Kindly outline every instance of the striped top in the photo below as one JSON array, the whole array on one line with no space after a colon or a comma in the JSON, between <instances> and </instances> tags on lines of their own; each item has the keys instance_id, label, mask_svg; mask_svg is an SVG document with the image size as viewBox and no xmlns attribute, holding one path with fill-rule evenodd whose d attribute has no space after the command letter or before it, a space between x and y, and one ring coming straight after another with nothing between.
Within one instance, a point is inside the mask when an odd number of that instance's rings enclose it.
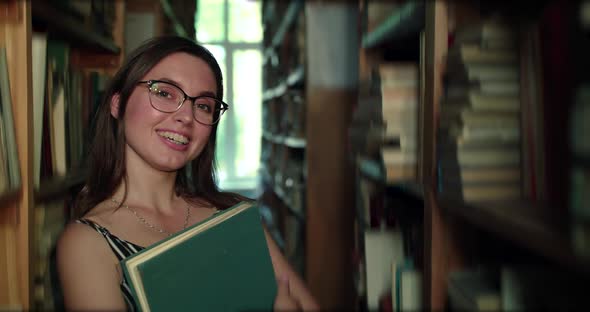
<instances>
[{"instance_id":1,"label":"striped top","mask_svg":"<svg viewBox=\"0 0 590 312\"><path fill-rule=\"evenodd\" d=\"M119 238L111 233L105 228L92 221L85 219L79 219L75 222L88 225L92 227L104 237L119 261L127 258L146 248ZM137 311L137 305L131 293L127 279L124 274L120 287L128 310L133 311Z\"/></svg>"}]
</instances>

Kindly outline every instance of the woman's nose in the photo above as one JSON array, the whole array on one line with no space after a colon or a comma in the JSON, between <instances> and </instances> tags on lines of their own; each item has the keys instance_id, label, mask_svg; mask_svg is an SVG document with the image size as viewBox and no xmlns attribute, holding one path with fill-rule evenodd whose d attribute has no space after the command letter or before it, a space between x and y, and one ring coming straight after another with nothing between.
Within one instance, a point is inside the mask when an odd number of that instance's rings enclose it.
<instances>
[{"instance_id":1,"label":"woman's nose","mask_svg":"<svg viewBox=\"0 0 590 312\"><path fill-rule=\"evenodd\" d=\"M194 115L193 111L192 102L190 99L185 99L185 100L177 112L175 112L175 119L180 122L186 122L184 123L192 122L194 118L193 115Z\"/></svg>"}]
</instances>

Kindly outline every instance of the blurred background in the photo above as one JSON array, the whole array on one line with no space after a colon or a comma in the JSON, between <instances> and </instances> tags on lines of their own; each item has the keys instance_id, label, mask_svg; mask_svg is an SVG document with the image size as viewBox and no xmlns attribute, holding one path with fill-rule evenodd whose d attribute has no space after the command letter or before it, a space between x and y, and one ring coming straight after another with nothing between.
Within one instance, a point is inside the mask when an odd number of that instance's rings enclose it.
<instances>
[{"instance_id":1,"label":"blurred background","mask_svg":"<svg viewBox=\"0 0 590 312\"><path fill-rule=\"evenodd\" d=\"M587 304L585 291L590 275L590 99L590 2L547 0L504 3L482 0L290 0L2 0L0 8L0 310L61 310L63 305L54 267L55 242L65 224L74 218L72 203L86 176L85 159L93 132L93 117L107 83L129 52L154 35L174 34L196 40L214 54L224 74L224 100L231 106L219 123L217 159L219 187L257 199L261 217L294 268L300 273L323 308L364 311L449 310L495 310L576 309Z\"/></svg>"}]
</instances>

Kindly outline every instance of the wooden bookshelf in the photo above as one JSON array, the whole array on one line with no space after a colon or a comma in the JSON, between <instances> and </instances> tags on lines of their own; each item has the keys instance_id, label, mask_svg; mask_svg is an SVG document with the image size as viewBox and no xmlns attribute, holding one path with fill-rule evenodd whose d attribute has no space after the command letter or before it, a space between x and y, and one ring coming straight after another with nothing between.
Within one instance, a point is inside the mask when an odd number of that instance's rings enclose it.
<instances>
[{"instance_id":1,"label":"wooden bookshelf","mask_svg":"<svg viewBox=\"0 0 590 312\"><path fill-rule=\"evenodd\" d=\"M284 15L282 16L280 24L273 35L269 46L264 49L263 56L263 66L267 63L272 56L276 47L281 44L286 33L291 26L295 21L299 12L303 9L304 5L304 0L294 0L296 1L291 1Z\"/></svg>"},{"instance_id":2,"label":"wooden bookshelf","mask_svg":"<svg viewBox=\"0 0 590 312\"><path fill-rule=\"evenodd\" d=\"M31 7L33 25L42 25L49 32L58 37L62 37L68 41L72 42L76 47L114 54L120 53L121 49L113 40L88 29L88 27L73 17L56 8L46 1L33 1Z\"/></svg>"},{"instance_id":3,"label":"wooden bookshelf","mask_svg":"<svg viewBox=\"0 0 590 312\"><path fill-rule=\"evenodd\" d=\"M526 200L477 203L468 203L446 198L438 198L439 207L446 216L459 218L475 227L492 233L517 244L521 247L561 265L585 274L590 274L589 259L576 255L572 249L568 229L568 216L558 213L559 209L555 209L544 204L533 203Z\"/></svg>"},{"instance_id":4,"label":"wooden bookshelf","mask_svg":"<svg viewBox=\"0 0 590 312\"><path fill-rule=\"evenodd\" d=\"M260 171L266 184L270 185L275 195L280 198L284 205L291 214L301 221L305 221L305 212L303 207L298 207L293 203L291 199L289 199L286 192L282 186L277 185L271 175L268 171L268 169L263 166L260 169ZM292 187L293 189L302 190L302 187L296 185Z\"/></svg>"},{"instance_id":5,"label":"wooden bookshelf","mask_svg":"<svg viewBox=\"0 0 590 312\"><path fill-rule=\"evenodd\" d=\"M363 34L360 45L362 77L370 78L369 69L372 61L393 60L419 59L421 68L420 77L424 91L421 95L421 106L419 112L419 176L416 182L387 183L383 166L376 159L362 158L356 161L357 169L361 179L367 179L375 183L378 188L385 188L385 193L398 199L409 196L423 201L424 266L423 271L423 308L430 310L443 310L448 308L447 281L451 271L468 268L468 260L477 259L481 250L464 243L463 231L468 227L489 235L487 239L512 242L525 258L533 263L539 257L553 263L556 269L566 268L583 276L588 276L588 259L577 255L572 246L570 229L571 223L566 201L561 205L554 200L537 202L527 200L479 203L466 203L437 195L437 145L438 119L441 99L444 93L443 82L449 45L453 43L453 34L456 28L482 19L481 14L505 14L512 21L530 22L542 16L546 5L552 1L544 1L531 6L529 14L520 13L506 6L490 2L410 1L401 6L370 33ZM413 41L412 36L416 36L422 31L424 32L420 54L410 48L403 50L397 47ZM493 260L499 266L512 264L509 256L499 255ZM551 151L552 155L563 154L562 158L567 158L567 152L563 148L563 144L559 144L559 152ZM573 163L588 165L589 161L582 159L571 159ZM562 15L551 22L562 21L565 25L556 25L557 28L567 27ZM562 126L556 133L562 140L566 140ZM547 105L561 108L556 99ZM564 93L566 86L560 84L558 91ZM548 87L547 93L555 97L556 93ZM560 125L564 125L562 113L558 116ZM361 1L364 6L372 1ZM564 181L562 173L557 180ZM556 168L555 164L548 164L552 168ZM552 140L558 141L553 133ZM565 79L567 85L572 80Z\"/></svg>"},{"instance_id":6,"label":"wooden bookshelf","mask_svg":"<svg viewBox=\"0 0 590 312\"><path fill-rule=\"evenodd\" d=\"M121 0L116 1L113 39L108 38L85 27L83 23L70 14L46 1L31 1L9 0L0 2L0 16L5 14L11 18L0 18L0 45L6 47L8 57L12 102L21 177L21 188L1 198L0 230L0 263L7 272L0 280L0 309L32 310L41 309L40 302L44 296L51 296L48 290L42 295L36 287L39 283L37 276L39 268L38 248L41 243L34 238L44 234L39 232L36 208L47 202L55 199L66 200L69 190L82 184L85 177L84 171L72 169L66 177L43 182L38 190L34 186L34 128L40 126L33 123L33 100L32 35L33 31L46 32L49 38L64 40L78 56L105 56L111 59L119 59L122 49L125 1ZM96 67L92 70L113 70L110 60L108 69ZM44 310L50 308L43 305Z\"/></svg>"}]
</instances>

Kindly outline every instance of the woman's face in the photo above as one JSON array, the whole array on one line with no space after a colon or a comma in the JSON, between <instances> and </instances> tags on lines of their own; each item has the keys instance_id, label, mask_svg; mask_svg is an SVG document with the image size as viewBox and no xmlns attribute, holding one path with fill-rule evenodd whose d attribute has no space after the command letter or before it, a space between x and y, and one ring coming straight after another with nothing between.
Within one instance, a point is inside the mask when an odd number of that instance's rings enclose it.
<instances>
[{"instance_id":1,"label":"woman's face","mask_svg":"<svg viewBox=\"0 0 590 312\"><path fill-rule=\"evenodd\" d=\"M194 120L190 99L186 101L178 111L171 113L163 113L153 108L150 103L147 83L138 83L128 100L124 117L125 127L127 165L133 165L133 162L143 162L158 170L165 171L174 171L183 167L201 153L207 143L212 130L212 126L204 125ZM169 81L180 87L189 96L193 96L216 94L216 81L213 73L208 64L201 59L187 53L174 53L164 58L145 75L141 80L160 80ZM118 97L114 97L111 106L111 114L117 119Z\"/></svg>"}]
</instances>

